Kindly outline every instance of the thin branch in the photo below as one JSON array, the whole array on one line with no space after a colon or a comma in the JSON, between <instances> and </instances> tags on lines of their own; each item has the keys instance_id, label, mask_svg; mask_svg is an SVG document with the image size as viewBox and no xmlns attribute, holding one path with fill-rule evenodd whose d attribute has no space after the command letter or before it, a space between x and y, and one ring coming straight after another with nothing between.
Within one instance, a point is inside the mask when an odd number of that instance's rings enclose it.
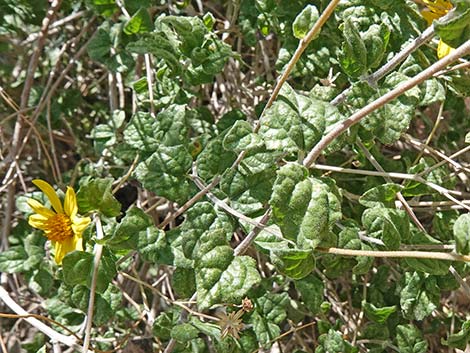
<instances>
[{"instance_id":1,"label":"thin branch","mask_svg":"<svg viewBox=\"0 0 470 353\"><path fill-rule=\"evenodd\" d=\"M334 10L338 4L340 0L332 0L328 5L310 30L305 37L300 40L297 48L292 57L285 67L284 71L279 78L267 103L261 115L262 117L266 111L273 103L276 99L283 85L287 80L290 74L303 53L310 43L319 33L321 29L326 22L332 14ZM254 130L255 132L259 129L260 125L260 120Z\"/></svg>"},{"instance_id":2,"label":"thin branch","mask_svg":"<svg viewBox=\"0 0 470 353\"><path fill-rule=\"evenodd\" d=\"M370 103L355 113L345 120L340 122L334 126L328 134L324 136L308 154L303 163L308 168L313 164L327 146L340 135L352 126L357 123L368 115L401 95L407 91L423 82L437 72L462 57L470 53L470 39L452 52L412 78L400 84L395 88L386 94Z\"/></svg>"},{"instance_id":3,"label":"thin branch","mask_svg":"<svg viewBox=\"0 0 470 353\"><path fill-rule=\"evenodd\" d=\"M26 311L12 299L8 293L3 286L0 286L0 298L11 310L17 314L25 317L24 319L30 324L49 337L53 340L60 342L70 347L73 347L80 350L80 346L76 342L78 341L72 336L67 336L60 333L56 331L50 327L46 325L34 317L30 317L30 314ZM87 351L90 353L92 351Z\"/></svg>"},{"instance_id":4,"label":"thin branch","mask_svg":"<svg viewBox=\"0 0 470 353\"><path fill-rule=\"evenodd\" d=\"M90 344L91 336L91 332L93 320L93 315L95 304L95 296L98 277L98 270L100 261L102 254L103 249L103 245L96 243L94 246L94 256L92 278L90 289L90 293L87 314L86 318L85 335L82 352L87 352ZM97 213L95 216L96 230L96 236L97 240L103 239L104 235L100 217Z\"/></svg>"},{"instance_id":5,"label":"thin branch","mask_svg":"<svg viewBox=\"0 0 470 353\"><path fill-rule=\"evenodd\" d=\"M358 250L334 248L323 248L319 247L314 250L323 253L339 255L346 256L362 256L384 258L406 258L425 259L442 260L464 262L470 262L470 255L462 255L454 253L436 252L412 251L384 251L362 250Z\"/></svg>"},{"instance_id":6,"label":"thin branch","mask_svg":"<svg viewBox=\"0 0 470 353\"><path fill-rule=\"evenodd\" d=\"M426 231L424 227L419 220L400 191L398 191L396 195L401 204L405 209L408 214L415 224L419 229L425 232ZM370 161L377 170L381 172L385 172L385 171L375 158L363 144L359 139L357 143L361 150L369 161ZM387 183L393 182L389 176L385 176L384 178Z\"/></svg>"}]
</instances>

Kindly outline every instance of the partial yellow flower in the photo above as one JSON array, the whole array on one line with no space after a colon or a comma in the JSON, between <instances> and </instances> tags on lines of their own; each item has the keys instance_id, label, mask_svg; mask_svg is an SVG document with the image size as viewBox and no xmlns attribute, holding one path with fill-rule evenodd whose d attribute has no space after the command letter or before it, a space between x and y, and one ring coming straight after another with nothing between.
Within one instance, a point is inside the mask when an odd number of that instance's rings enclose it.
<instances>
[{"instance_id":1,"label":"partial yellow flower","mask_svg":"<svg viewBox=\"0 0 470 353\"><path fill-rule=\"evenodd\" d=\"M47 196L52 206L53 210L47 208L35 199L28 199L28 204L35 213L29 217L28 223L33 227L44 231L46 236L51 242L55 250L55 262L60 265L64 256L68 253L77 250L82 251L83 247L82 234L91 221L89 217L81 217L77 215L78 209L76 195L72 187L67 187L63 207L61 201L52 186L43 180L36 179L32 182Z\"/></svg>"},{"instance_id":2,"label":"partial yellow flower","mask_svg":"<svg viewBox=\"0 0 470 353\"><path fill-rule=\"evenodd\" d=\"M449 11L453 8L452 3L448 0L423 0L427 8L421 11L423 18L427 21L428 25L432 25L433 21L445 15ZM439 59L447 55L454 50L454 49L441 40L440 39L437 50L437 55Z\"/></svg>"}]
</instances>

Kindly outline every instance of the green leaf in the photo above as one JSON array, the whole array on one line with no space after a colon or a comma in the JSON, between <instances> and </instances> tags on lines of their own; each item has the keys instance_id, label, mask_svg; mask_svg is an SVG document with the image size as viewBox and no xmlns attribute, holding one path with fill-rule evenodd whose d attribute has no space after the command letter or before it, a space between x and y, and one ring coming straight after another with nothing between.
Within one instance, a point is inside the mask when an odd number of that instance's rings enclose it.
<instances>
[{"instance_id":1,"label":"green leaf","mask_svg":"<svg viewBox=\"0 0 470 353\"><path fill-rule=\"evenodd\" d=\"M187 211L185 220L179 229L181 231L182 249L186 257L190 259L197 259L197 255L195 252L203 234L209 231L222 230L226 236L226 242L232 238L233 226L230 220L226 214L214 208L210 202L199 202Z\"/></svg>"},{"instance_id":2,"label":"green leaf","mask_svg":"<svg viewBox=\"0 0 470 353\"><path fill-rule=\"evenodd\" d=\"M144 153L153 153L160 145L171 146L182 145L187 144L187 137L188 131L186 117L186 107L183 105L172 105L158 113L156 118L152 117L149 113L139 112L134 115L124 131L124 139L126 143Z\"/></svg>"},{"instance_id":3,"label":"green leaf","mask_svg":"<svg viewBox=\"0 0 470 353\"><path fill-rule=\"evenodd\" d=\"M427 79L420 87L422 93L420 99L419 106L427 106L437 102L441 102L445 100L446 91L443 85L436 79Z\"/></svg>"},{"instance_id":4,"label":"green leaf","mask_svg":"<svg viewBox=\"0 0 470 353\"><path fill-rule=\"evenodd\" d=\"M456 246L457 253L461 254L466 255L470 254L470 214L466 213L461 215L455 222L453 229L454 238Z\"/></svg>"},{"instance_id":5,"label":"green leaf","mask_svg":"<svg viewBox=\"0 0 470 353\"><path fill-rule=\"evenodd\" d=\"M362 216L362 223L366 228L368 235L382 240L387 248L393 250L397 250L403 240L407 240L410 236L409 231L409 222L408 217L405 211L387 208L376 207L365 210Z\"/></svg>"},{"instance_id":6,"label":"green leaf","mask_svg":"<svg viewBox=\"0 0 470 353\"><path fill-rule=\"evenodd\" d=\"M440 19L433 22L434 28L436 32L443 41L450 46L455 48L461 45L466 41L470 39L470 5L465 1L459 1L456 6L455 15L448 19Z\"/></svg>"},{"instance_id":7,"label":"green leaf","mask_svg":"<svg viewBox=\"0 0 470 353\"><path fill-rule=\"evenodd\" d=\"M353 347L345 341L343 339L341 333L333 329L329 329L328 333L320 335L318 339L318 345L316 349L315 348L315 353L349 353L358 352L358 349Z\"/></svg>"},{"instance_id":8,"label":"green leaf","mask_svg":"<svg viewBox=\"0 0 470 353\"><path fill-rule=\"evenodd\" d=\"M93 310L93 323L98 326L103 325L109 322L112 317L114 312L110 305L103 297L100 293L95 293L95 302ZM82 285L78 285L73 288L70 298L73 304L74 305L85 313L87 313L88 308L89 304L89 298L90 292L88 288Z\"/></svg>"},{"instance_id":9,"label":"green leaf","mask_svg":"<svg viewBox=\"0 0 470 353\"><path fill-rule=\"evenodd\" d=\"M231 200L231 207L245 214L245 215L258 214L263 211L271 195L271 191L275 176L275 169L274 167L255 174L251 174L251 170L246 170L246 165L242 164L238 169L233 171L229 170L222 178L220 184L221 190L229 196Z\"/></svg>"},{"instance_id":10,"label":"green leaf","mask_svg":"<svg viewBox=\"0 0 470 353\"><path fill-rule=\"evenodd\" d=\"M109 17L113 15L118 9L118 5L117 7L115 0L87 0L86 2L87 6L92 8L93 9L99 14L105 17Z\"/></svg>"},{"instance_id":11,"label":"green leaf","mask_svg":"<svg viewBox=\"0 0 470 353\"><path fill-rule=\"evenodd\" d=\"M196 161L198 168L198 173L201 178L205 180L209 180L215 176L221 174L232 165L236 158L236 154L232 151L228 151L223 148L223 141L224 135L219 135L219 136L211 140L198 156Z\"/></svg>"},{"instance_id":12,"label":"green leaf","mask_svg":"<svg viewBox=\"0 0 470 353\"><path fill-rule=\"evenodd\" d=\"M183 145L171 146L166 146L160 145L154 153L147 159L139 164L135 170L134 175L139 182L147 189L154 192L158 195L179 203L183 203L189 198L191 190L190 185L186 177L187 172L190 170L192 163L192 158L188 150Z\"/></svg>"},{"instance_id":13,"label":"green leaf","mask_svg":"<svg viewBox=\"0 0 470 353\"><path fill-rule=\"evenodd\" d=\"M98 28L96 35L92 39L88 45L87 50L88 54L92 60L99 61L103 60L105 58L110 56L112 43L111 44L111 39L108 31L103 28Z\"/></svg>"},{"instance_id":14,"label":"green leaf","mask_svg":"<svg viewBox=\"0 0 470 353\"><path fill-rule=\"evenodd\" d=\"M374 305L370 303L363 301L362 303L362 307L367 318L373 321L378 323L382 323L386 322L390 315L396 312L397 308L394 304L394 306L382 307L377 307Z\"/></svg>"},{"instance_id":15,"label":"green leaf","mask_svg":"<svg viewBox=\"0 0 470 353\"><path fill-rule=\"evenodd\" d=\"M167 34L162 32L152 32L150 33L144 33L140 35L138 40L127 44L126 49L132 53L143 54L152 53L155 57L163 59L168 66L173 72L177 73L180 71L179 60L181 54L174 40L169 38Z\"/></svg>"},{"instance_id":16,"label":"green leaf","mask_svg":"<svg viewBox=\"0 0 470 353\"><path fill-rule=\"evenodd\" d=\"M206 232L202 235L194 251L198 307L203 311L218 303L239 303L251 288L259 283L260 279L260 275L256 269L256 262L251 257L245 256L234 257L232 248L227 243L225 232L220 229Z\"/></svg>"},{"instance_id":17,"label":"green leaf","mask_svg":"<svg viewBox=\"0 0 470 353\"><path fill-rule=\"evenodd\" d=\"M0 252L0 271L7 273L15 273L24 271L24 264L28 257L28 256L23 246L14 246L7 250Z\"/></svg>"},{"instance_id":18,"label":"green leaf","mask_svg":"<svg viewBox=\"0 0 470 353\"><path fill-rule=\"evenodd\" d=\"M314 5L307 5L302 11L302 12L298 14L294 21L292 25L293 34L295 38L300 39L304 38L305 36L310 30L318 19L319 17L319 13L317 9Z\"/></svg>"},{"instance_id":19,"label":"green leaf","mask_svg":"<svg viewBox=\"0 0 470 353\"><path fill-rule=\"evenodd\" d=\"M250 322L253 326L254 331L259 343L267 348L268 343L280 335L280 329L278 325L282 323L287 317L286 309L289 299L287 293L276 294L272 293L268 293L263 296L255 300L254 299L255 308L250 318Z\"/></svg>"},{"instance_id":20,"label":"green leaf","mask_svg":"<svg viewBox=\"0 0 470 353\"><path fill-rule=\"evenodd\" d=\"M282 249L272 250L270 256L272 262L280 273L285 275L293 279L298 280L307 276L315 269L315 259L312 250L308 249L305 250L301 249L280 248Z\"/></svg>"},{"instance_id":21,"label":"green leaf","mask_svg":"<svg viewBox=\"0 0 470 353\"><path fill-rule=\"evenodd\" d=\"M343 35L345 40L343 43L341 56L340 58L340 62L343 69L349 76L356 78L364 74L367 69L367 49L359 31L354 22L347 18L346 18L343 25Z\"/></svg>"},{"instance_id":22,"label":"green leaf","mask_svg":"<svg viewBox=\"0 0 470 353\"><path fill-rule=\"evenodd\" d=\"M262 138L257 134L253 133L251 125L247 122L242 120L238 120L230 129L225 136L222 143L224 148L228 150L234 151L235 153L239 153L242 151L247 151L260 148L264 146L264 142Z\"/></svg>"},{"instance_id":23,"label":"green leaf","mask_svg":"<svg viewBox=\"0 0 470 353\"><path fill-rule=\"evenodd\" d=\"M114 197L111 191L113 180L112 178L94 179L88 177L80 180L80 188L77 194L77 202L81 214L85 214L93 211L97 211L108 217L114 217L120 215L121 205Z\"/></svg>"},{"instance_id":24,"label":"green leaf","mask_svg":"<svg viewBox=\"0 0 470 353\"><path fill-rule=\"evenodd\" d=\"M93 254L81 251L74 251L66 255L63 260L63 264L64 282L69 285L83 285L90 289L92 277L94 262L94 258ZM99 293L104 293L110 283L117 273L115 263L115 256L105 249L101 258L98 269L96 291Z\"/></svg>"},{"instance_id":25,"label":"green leaf","mask_svg":"<svg viewBox=\"0 0 470 353\"><path fill-rule=\"evenodd\" d=\"M264 139L267 150L291 153L301 150L306 151L310 150L321 138L325 132L326 120L331 119L336 121L343 119L337 108L328 103L304 95L296 92L288 85L284 83L277 101L263 114L260 121L261 125L259 133Z\"/></svg>"},{"instance_id":26,"label":"green leaf","mask_svg":"<svg viewBox=\"0 0 470 353\"><path fill-rule=\"evenodd\" d=\"M363 140L371 140L376 138L381 142L385 144L390 144L399 139L403 132L407 130L412 119L415 115L415 110L421 98L421 91L418 87L414 87L397 98L369 115L359 123L361 127L359 134ZM352 89L348 94L348 104L358 109L375 99L385 94L409 78L400 72L394 72L387 76L384 82L378 89L374 89L364 82L359 82L354 84Z\"/></svg>"},{"instance_id":27,"label":"green leaf","mask_svg":"<svg viewBox=\"0 0 470 353\"><path fill-rule=\"evenodd\" d=\"M359 203L367 207L372 208L377 206L381 207L385 207L394 208L394 202L396 198L396 194L402 189L402 186L397 184L391 183L386 183L388 184L383 184L368 190L359 198Z\"/></svg>"},{"instance_id":28,"label":"green leaf","mask_svg":"<svg viewBox=\"0 0 470 353\"><path fill-rule=\"evenodd\" d=\"M427 342L423 339L421 330L411 324L406 325L398 325L396 329L396 337L397 343L400 353L424 353L428 351L428 346Z\"/></svg>"},{"instance_id":29,"label":"green leaf","mask_svg":"<svg viewBox=\"0 0 470 353\"><path fill-rule=\"evenodd\" d=\"M303 141L302 130L298 113L287 103L281 100L277 100L271 107L267 109L261 120L260 134L264 139L268 150L280 150L288 153L297 151L303 147Z\"/></svg>"},{"instance_id":30,"label":"green leaf","mask_svg":"<svg viewBox=\"0 0 470 353\"><path fill-rule=\"evenodd\" d=\"M433 312L439 304L440 294L440 290L437 284L435 277L417 272L411 273L407 272L404 279L405 285L400 293L400 304L404 317L413 320L422 320Z\"/></svg>"},{"instance_id":31,"label":"green leaf","mask_svg":"<svg viewBox=\"0 0 470 353\"><path fill-rule=\"evenodd\" d=\"M39 270L35 272L28 283L29 287L38 293L43 296L47 296L53 288L54 284L54 279L52 275L49 271L44 268L40 268Z\"/></svg>"},{"instance_id":32,"label":"green leaf","mask_svg":"<svg viewBox=\"0 0 470 353\"><path fill-rule=\"evenodd\" d=\"M152 262L158 264L164 264L173 265L174 255L172 251L172 248L164 231L152 226L138 233L137 246L136 245L137 250L144 261Z\"/></svg>"},{"instance_id":33,"label":"green leaf","mask_svg":"<svg viewBox=\"0 0 470 353\"><path fill-rule=\"evenodd\" d=\"M363 38L365 45L367 53L367 69L376 68L379 66L386 52L390 36L390 30L386 24L382 23L380 25L372 24L367 31L363 33Z\"/></svg>"},{"instance_id":34,"label":"green leaf","mask_svg":"<svg viewBox=\"0 0 470 353\"><path fill-rule=\"evenodd\" d=\"M207 31L207 29L201 19L197 17L173 16L166 16L160 17L157 21L171 26L175 31L178 35L182 42L180 46L181 51L187 56L189 57L194 49L202 47Z\"/></svg>"},{"instance_id":35,"label":"green leaf","mask_svg":"<svg viewBox=\"0 0 470 353\"><path fill-rule=\"evenodd\" d=\"M468 342L470 338L470 321L465 321L462 325L461 330L458 332L454 334L448 335L450 336L446 340L442 340L442 343L448 346L453 348L457 348L461 350L465 350L467 346Z\"/></svg>"},{"instance_id":36,"label":"green leaf","mask_svg":"<svg viewBox=\"0 0 470 353\"><path fill-rule=\"evenodd\" d=\"M114 250L126 250L135 249L137 244L140 232L144 231L149 227L153 226L153 222L151 217L147 215L144 211L134 206L127 210L125 216L117 226L112 234L107 235L103 238L102 242Z\"/></svg>"},{"instance_id":37,"label":"green leaf","mask_svg":"<svg viewBox=\"0 0 470 353\"><path fill-rule=\"evenodd\" d=\"M192 325L188 323L183 323L185 324L180 324L173 327L170 334L171 338L173 338L177 341L183 343L185 343L198 337L199 331Z\"/></svg>"},{"instance_id":38,"label":"green leaf","mask_svg":"<svg viewBox=\"0 0 470 353\"><path fill-rule=\"evenodd\" d=\"M313 249L321 243L329 238L329 211L328 194L323 185L313 179L307 177L308 172L307 169L297 164L287 164L279 170L273 189L270 204L272 208L274 221L280 227L283 234L286 238L296 241L300 248L306 248Z\"/></svg>"},{"instance_id":39,"label":"green leaf","mask_svg":"<svg viewBox=\"0 0 470 353\"><path fill-rule=\"evenodd\" d=\"M171 309L164 312L157 316L153 324L152 329L153 334L157 337L162 340L169 340L171 337L171 333L172 327L176 325L178 321L179 311L169 308Z\"/></svg>"},{"instance_id":40,"label":"green leaf","mask_svg":"<svg viewBox=\"0 0 470 353\"><path fill-rule=\"evenodd\" d=\"M152 20L149 13L147 9L141 8L125 23L123 30L125 34L129 35L149 32L153 30L153 25Z\"/></svg>"},{"instance_id":41,"label":"green leaf","mask_svg":"<svg viewBox=\"0 0 470 353\"><path fill-rule=\"evenodd\" d=\"M202 19L204 24L208 31L211 31L213 28L216 22L216 20L212 13L210 12L206 12L208 13L205 13Z\"/></svg>"},{"instance_id":42,"label":"green leaf","mask_svg":"<svg viewBox=\"0 0 470 353\"><path fill-rule=\"evenodd\" d=\"M171 281L173 289L177 295L181 298L190 298L196 290L195 275L194 269L188 268L190 269L177 267L173 272L172 280Z\"/></svg>"},{"instance_id":43,"label":"green leaf","mask_svg":"<svg viewBox=\"0 0 470 353\"><path fill-rule=\"evenodd\" d=\"M297 290L298 290L305 305L309 310L310 314L314 315L320 312L322 304L324 300L324 284L321 279L314 275L310 275L294 282Z\"/></svg>"}]
</instances>

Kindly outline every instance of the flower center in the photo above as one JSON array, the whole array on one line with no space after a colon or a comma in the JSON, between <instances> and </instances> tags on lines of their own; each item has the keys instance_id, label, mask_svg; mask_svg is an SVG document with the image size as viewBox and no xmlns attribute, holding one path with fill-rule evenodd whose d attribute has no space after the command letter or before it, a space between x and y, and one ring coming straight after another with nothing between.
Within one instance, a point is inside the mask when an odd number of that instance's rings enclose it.
<instances>
[{"instance_id":1,"label":"flower center","mask_svg":"<svg viewBox=\"0 0 470 353\"><path fill-rule=\"evenodd\" d=\"M74 234L71 225L71 221L69 217L64 214L57 214L48 220L47 225L46 235L48 239L52 241L61 242L69 238L72 238Z\"/></svg>"}]
</instances>

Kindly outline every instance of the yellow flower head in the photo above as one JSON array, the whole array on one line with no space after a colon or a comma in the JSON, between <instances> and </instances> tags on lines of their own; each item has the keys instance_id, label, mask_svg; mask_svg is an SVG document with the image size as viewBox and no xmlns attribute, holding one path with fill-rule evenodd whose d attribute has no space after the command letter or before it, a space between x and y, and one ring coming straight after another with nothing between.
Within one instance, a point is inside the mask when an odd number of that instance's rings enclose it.
<instances>
[{"instance_id":1,"label":"yellow flower head","mask_svg":"<svg viewBox=\"0 0 470 353\"><path fill-rule=\"evenodd\" d=\"M434 20L439 18L445 15L449 11L453 8L452 3L448 0L422 0L425 4L426 8L421 13L423 17L428 23L430 26ZM451 47L441 40L440 39L437 50L437 55L439 59L449 54L454 48Z\"/></svg>"},{"instance_id":2,"label":"yellow flower head","mask_svg":"<svg viewBox=\"0 0 470 353\"><path fill-rule=\"evenodd\" d=\"M35 199L28 199L28 205L32 208L35 213L29 217L28 222L32 227L45 231L45 235L53 244L55 251L55 262L60 265L64 256L68 253L77 250L83 251L82 234L91 221L89 217L81 217L77 215L78 209L75 192L72 187L67 187L63 206L58 196L52 186L43 180L36 179L32 181L48 198L52 206L53 210L47 208Z\"/></svg>"}]
</instances>

